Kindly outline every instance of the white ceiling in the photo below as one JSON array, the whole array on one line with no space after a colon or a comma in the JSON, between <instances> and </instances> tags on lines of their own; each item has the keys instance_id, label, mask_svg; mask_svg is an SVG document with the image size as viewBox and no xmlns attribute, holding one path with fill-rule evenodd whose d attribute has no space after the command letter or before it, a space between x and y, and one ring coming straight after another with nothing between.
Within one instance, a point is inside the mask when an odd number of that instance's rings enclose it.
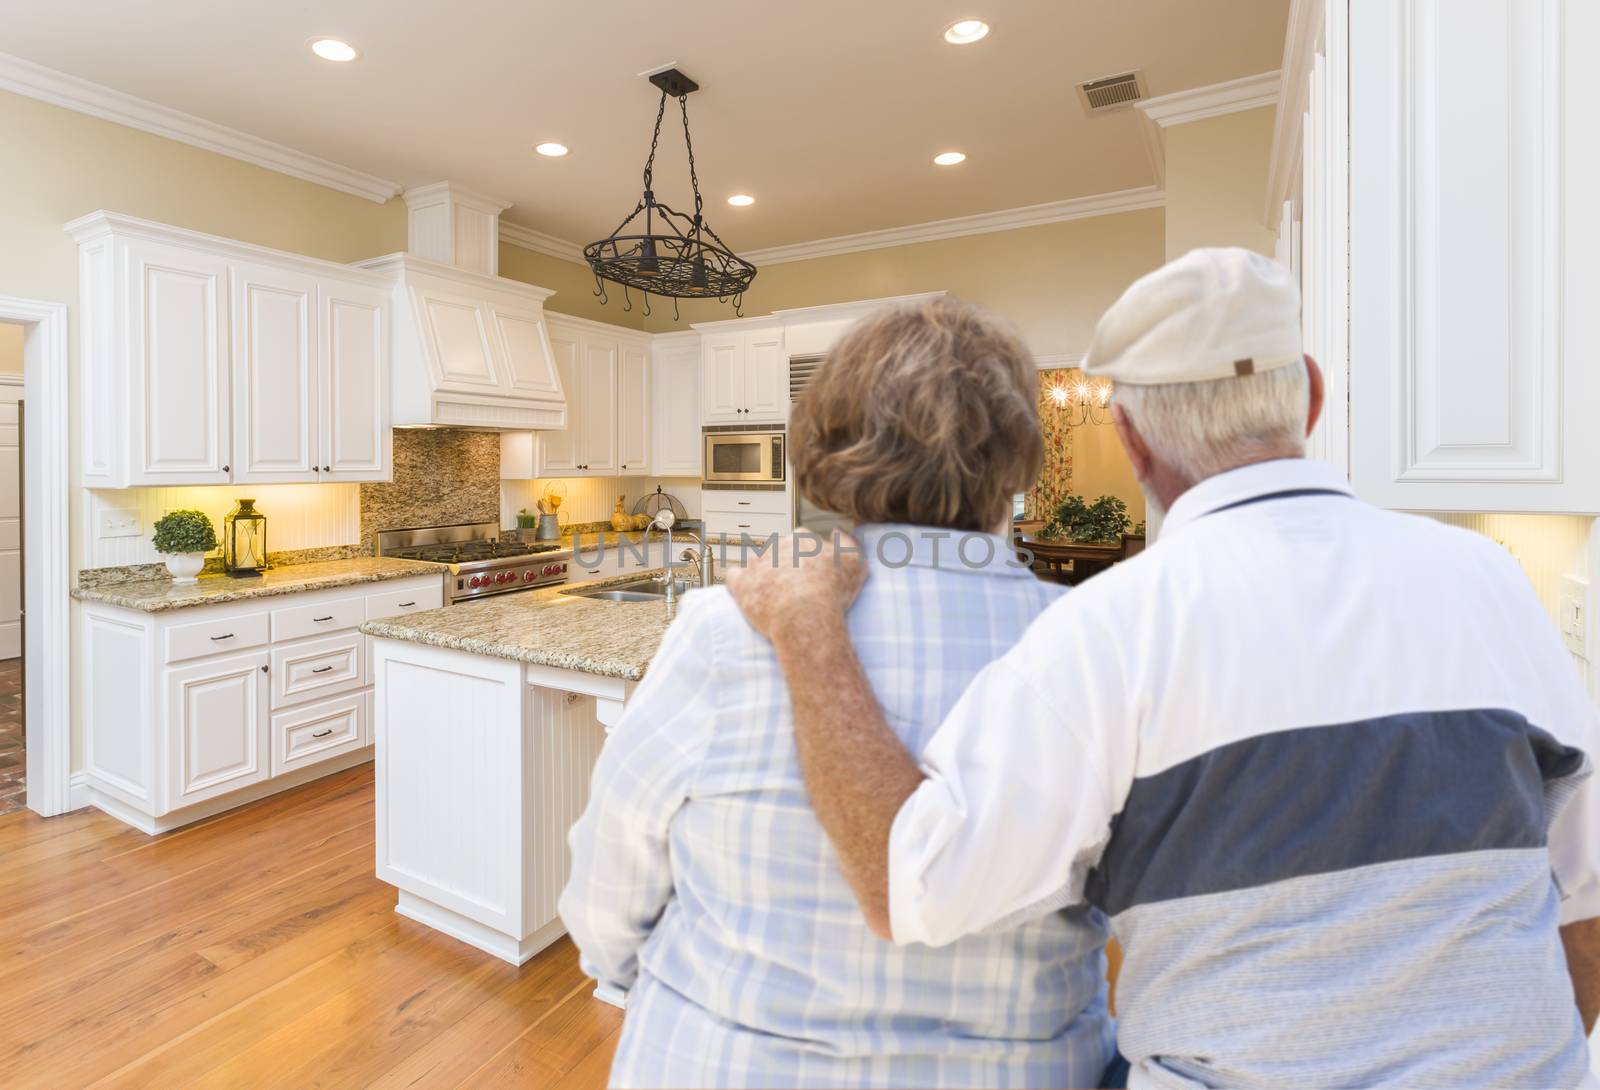
<instances>
[{"instance_id":1,"label":"white ceiling","mask_svg":"<svg viewBox=\"0 0 1600 1090\"><path fill-rule=\"evenodd\" d=\"M408 186L447 179L515 203L503 218L580 244L609 232L636 202L658 93L635 73L674 61L703 87L688 99L699 175L711 225L736 249L756 249L1145 186L1154 180L1136 111L1086 118L1073 88L1083 80L1139 68L1154 97L1272 70L1280 61L1289 0L656 0L477 0L447 4L417 0L280 0L259 4L156 0L11 0L0 14L0 50ZM655 181L658 196L680 208L690 204L681 133L669 105ZM362 50L361 60L343 66L318 60L306 46L312 36L340 37ZM988 39L958 48L941 40L944 25L970 15L992 23ZM968 152L969 161L952 169L931 166L934 153L953 148ZM544 139L570 145L566 159L545 159L530 149ZM724 200L737 191L756 195L754 207L730 208Z\"/></svg>"}]
</instances>

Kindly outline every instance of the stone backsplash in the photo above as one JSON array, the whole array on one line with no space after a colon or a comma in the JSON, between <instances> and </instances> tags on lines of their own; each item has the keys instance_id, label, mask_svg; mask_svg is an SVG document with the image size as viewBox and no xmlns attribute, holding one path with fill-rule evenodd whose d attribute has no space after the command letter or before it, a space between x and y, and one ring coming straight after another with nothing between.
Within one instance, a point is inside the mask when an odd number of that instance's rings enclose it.
<instances>
[{"instance_id":1,"label":"stone backsplash","mask_svg":"<svg viewBox=\"0 0 1600 1090\"><path fill-rule=\"evenodd\" d=\"M500 442L498 433L441 428L395 428L393 435L393 481L360 485L360 522L362 550L369 555L373 550L377 530L483 522L500 522Z\"/></svg>"}]
</instances>

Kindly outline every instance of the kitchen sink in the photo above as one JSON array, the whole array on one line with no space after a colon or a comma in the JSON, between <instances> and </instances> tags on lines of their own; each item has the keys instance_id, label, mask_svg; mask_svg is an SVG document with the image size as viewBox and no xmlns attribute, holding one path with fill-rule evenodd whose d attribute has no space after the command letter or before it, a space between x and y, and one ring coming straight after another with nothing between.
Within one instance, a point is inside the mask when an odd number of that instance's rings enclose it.
<instances>
[{"instance_id":1,"label":"kitchen sink","mask_svg":"<svg viewBox=\"0 0 1600 1090\"><path fill-rule=\"evenodd\" d=\"M665 599L666 587L652 578L644 578L603 588L585 589L581 586L567 589L564 594L591 599L622 602L661 601ZM678 580L674 589L680 595L688 590L688 581Z\"/></svg>"}]
</instances>

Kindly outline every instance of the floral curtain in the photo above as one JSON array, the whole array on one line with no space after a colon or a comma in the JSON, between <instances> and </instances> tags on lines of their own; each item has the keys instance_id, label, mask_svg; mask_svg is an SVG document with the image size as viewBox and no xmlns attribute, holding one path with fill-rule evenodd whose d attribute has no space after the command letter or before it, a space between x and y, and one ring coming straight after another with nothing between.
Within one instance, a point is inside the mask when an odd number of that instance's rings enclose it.
<instances>
[{"instance_id":1,"label":"floral curtain","mask_svg":"<svg viewBox=\"0 0 1600 1090\"><path fill-rule=\"evenodd\" d=\"M1078 377L1077 369L1053 369L1038 372L1038 404L1044 440L1044 461L1039 479L1025 497L1025 517L1030 519L1047 517L1072 490L1073 458L1073 432L1065 423L1067 410L1050 395L1049 390L1059 383L1066 384Z\"/></svg>"}]
</instances>

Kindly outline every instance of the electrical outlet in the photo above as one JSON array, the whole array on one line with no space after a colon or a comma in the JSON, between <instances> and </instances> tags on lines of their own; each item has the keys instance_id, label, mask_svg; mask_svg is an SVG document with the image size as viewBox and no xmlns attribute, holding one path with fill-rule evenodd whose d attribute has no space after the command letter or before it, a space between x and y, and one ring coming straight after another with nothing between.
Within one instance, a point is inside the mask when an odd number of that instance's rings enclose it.
<instances>
[{"instance_id":1,"label":"electrical outlet","mask_svg":"<svg viewBox=\"0 0 1600 1090\"><path fill-rule=\"evenodd\" d=\"M1560 583L1559 626L1563 638L1570 653L1579 658L1588 661L1588 655L1586 639L1589 585L1587 581L1574 576L1563 576Z\"/></svg>"},{"instance_id":2,"label":"electrical outlet","mask_svg":"<svg viewBox=\"0 0 1600 1090\"><path fill-rule=\"evenodd\" d=\"M105 507L100 510L98 536L103 539L134 537L140 536L142 531L139 511L132 509L121 509Z\"/></svg>"}]
</instances>

